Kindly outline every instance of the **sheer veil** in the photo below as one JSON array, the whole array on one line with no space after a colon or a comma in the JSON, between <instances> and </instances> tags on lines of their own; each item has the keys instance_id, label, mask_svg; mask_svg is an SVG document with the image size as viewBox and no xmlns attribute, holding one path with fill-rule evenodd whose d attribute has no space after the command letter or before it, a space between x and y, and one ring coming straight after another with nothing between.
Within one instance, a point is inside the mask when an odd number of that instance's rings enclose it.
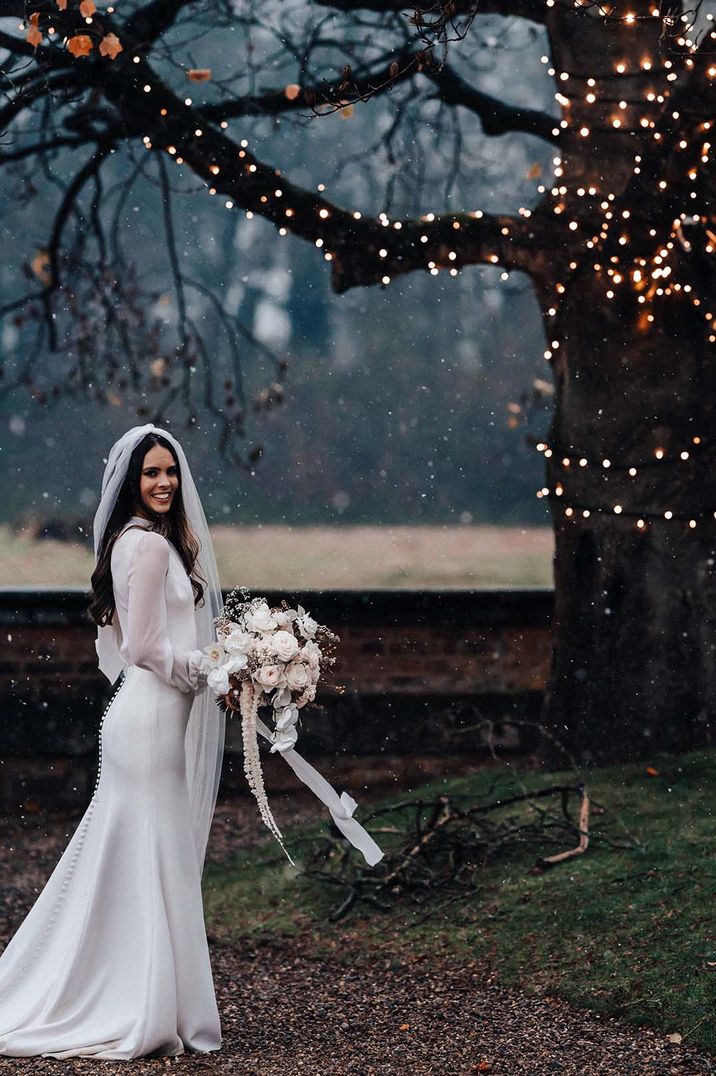
<instances>
[{"instance_id":1,"label":"sheer veil","mask_svg":"<svg viewBox=\"0 0 716 1076\"><path fill-rule=\"evenodd\" d=\"M174 448L179 462L182 498L188 521L200 546L196 567L206 582L203 605L194 609L197 648L207 645L215 638L213 622L221 610L222 598L214 552L204 511L182 447L172 434L151 424L129 429L112 447L104 471L100 504L95 515L93 529L95 557L125 477L133 450L147 434L154 433L166 438ZM196 694L190 713L186 734L186 769L197 857L202 870L219 785L224 749L225 716L216 704L210 691L204 690ZM113 684L124 668L119 651L120 642L116 616L115 624L98 628L96 645L100 669Z\"/></svg>"}]
</instances>

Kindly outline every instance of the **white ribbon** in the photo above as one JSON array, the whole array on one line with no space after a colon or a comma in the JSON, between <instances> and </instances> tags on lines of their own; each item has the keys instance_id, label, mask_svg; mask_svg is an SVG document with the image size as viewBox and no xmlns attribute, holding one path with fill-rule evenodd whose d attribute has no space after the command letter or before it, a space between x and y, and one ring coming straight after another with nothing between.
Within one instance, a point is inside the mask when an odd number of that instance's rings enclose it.
<instances>
[{"instance_id":1,"label":"white ribbon","mask_svg":"<svg viewBox=\"0 0 716 1076\"><path fill-rule=\"evenodd\" d=\"M374 866L382 859L384 854L374 840L360 824L353 818L353 814L358 805L345 791L339 796L327 780L293 748L280 753L304 785L305 784L328 809L335 824L347 839L364 857L369 866ZM274 742L272 733L261 719L257 718L256 726L261 735L270 742Z\"/></svg>"}]
</instances>

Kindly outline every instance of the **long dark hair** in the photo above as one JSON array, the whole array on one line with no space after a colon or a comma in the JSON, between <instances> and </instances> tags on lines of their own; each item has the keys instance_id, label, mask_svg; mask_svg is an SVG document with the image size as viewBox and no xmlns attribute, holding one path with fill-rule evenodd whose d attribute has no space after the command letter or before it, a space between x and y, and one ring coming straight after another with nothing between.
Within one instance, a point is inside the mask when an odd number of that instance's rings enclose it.
<instances>
[{"instance_id":1,"label":"long dark hair","mask_svg":"<svg viewBox=\"0 0 716 1076\"><path fill-rule=\"evenodd\" d=\"M161 534L173 544L180 556L192 584L195 605L203 604L204 594L203 579L195 568L200 547L186 516L182 496L182 484L180 464L173 445L159 434L149 433L139 443L132 452L124 481L119 491L115 505L107 523L98 551L97 563L91 578L91 603L88 609L89 616L95 624L102 626L112 624L116 610L111 571L111 555L115 542L130 518L135 515L139 506L152 518L148 528ZM176 465L179 483L168 514L155 513L142 503L140 488L141 475L146 454L156 444L170 451Z\"/></svg>"}]
</instances>

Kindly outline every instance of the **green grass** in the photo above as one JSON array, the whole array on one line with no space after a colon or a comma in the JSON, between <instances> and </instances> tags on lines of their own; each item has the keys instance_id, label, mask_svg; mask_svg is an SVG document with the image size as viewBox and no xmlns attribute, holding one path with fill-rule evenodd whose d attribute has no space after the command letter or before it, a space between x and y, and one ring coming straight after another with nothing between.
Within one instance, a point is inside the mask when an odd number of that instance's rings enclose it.
<instances>
[{"instance_id":1,"label":"green grass","mask_svg":"<svg viewBox=\"0 0 716 1076\"><path fill-rule=\"evenodd\" d=\"M645 765L597 770L588 775L589 792L607 811L592 820L595 836L588 854L542 874L529 874L539 849L522 849L481 872L478 889L468 897L417 909L402 903L387 913L360 906L336 924L327 918L341 891L296 874L287 862L280 863L271 845L206 870L206 909L211 932L234 941L269 933L285 936L310 935L315 946L347 954L365 938L398 952L404 946L478 961L505 985L559 994L573 1004L671 1032L680 1032L685 1040L716 1051L714 906L716 895L716 840L712 807L716 772L716 751L650 760L659 775L648 776ZM494 770L426 787L420 792L485 797L496 781ZM601 831L618 840L627 831L638 840L633 847L614 849L598 838ZM525 776L525 784L534 789L556 777ZM301 850L295 833L289 836L289 849ZM512 785L517 778L507 771L501 780Z\"/></svg>"}]
</instances>

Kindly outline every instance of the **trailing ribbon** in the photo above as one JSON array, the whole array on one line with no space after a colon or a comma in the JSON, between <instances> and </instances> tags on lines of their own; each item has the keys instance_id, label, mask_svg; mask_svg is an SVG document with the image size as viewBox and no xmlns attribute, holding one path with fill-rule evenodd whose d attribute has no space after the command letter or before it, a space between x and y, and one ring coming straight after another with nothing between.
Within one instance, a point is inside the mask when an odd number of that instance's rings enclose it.
<instances>
[{"instance_id":1,"label":"trailing ribbon","mask_svg":"<svg viewBox=\"0 0 716 1076\"><path fill-rule=\"evenodd\" d=\"M358 805L350 795L344 791L340 796L325 778L293 748L280 753L298 777L328 809L335 824L347 839L364 857L369 866L373 866L381 860L384 854L374 840L367 832L353 817L354 812ZM259 733L269 742L273 742L272 732L258 716L255 724Z\"/></svg>"}]
</instances>

